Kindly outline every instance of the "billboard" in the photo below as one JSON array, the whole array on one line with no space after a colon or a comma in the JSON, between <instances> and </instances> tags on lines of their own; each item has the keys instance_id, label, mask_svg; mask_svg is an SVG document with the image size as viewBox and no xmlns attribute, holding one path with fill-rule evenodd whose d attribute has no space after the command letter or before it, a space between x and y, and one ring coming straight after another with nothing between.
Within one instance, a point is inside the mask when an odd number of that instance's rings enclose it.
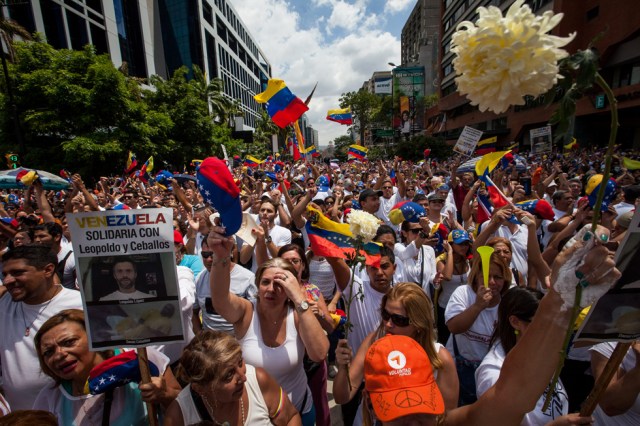
<instances>
[{"instance_id":1,"label":"billboard","mask_svg":"<svg viewBox=\"0 0 640 426\"><path fill-rule=\"evenodd\" d=\"M425 101L425 87L424 83L425 79L424 67L409 67L405 68L399 67L393 70L393 82L394 128L398 130L402 136L408 139L411 135L424 129Z\"/></svg>"},{"instance_id":2,"label":"billboard","mask_svg":"<svg viewBox=\"0 0 640 426\"><path fill-rule=\"evenodd\" d=\"M376 79L374 82L374 93L378 95L391 95L392 93L392 78L386 78L382 79Z\"/></svg>"}]
</instances>

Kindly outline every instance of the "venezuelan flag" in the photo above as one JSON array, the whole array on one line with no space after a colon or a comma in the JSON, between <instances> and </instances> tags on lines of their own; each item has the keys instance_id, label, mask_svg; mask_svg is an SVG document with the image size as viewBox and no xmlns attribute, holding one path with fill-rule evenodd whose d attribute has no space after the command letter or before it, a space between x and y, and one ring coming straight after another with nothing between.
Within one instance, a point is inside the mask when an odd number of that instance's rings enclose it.
<instances>
[{"instance_id":1,"label":"venezuelan flag","mask_svg":"<svg viewBox=\"0 0 640 426\"><path fill-rule=\"evenodd\" d=\"M510 153L510 151L501 151L499 152L493 152L482 156L477 162L475 166L476 175L481 176L487 173L491 173L497 165L501 163L501 159Z\"/></svg>"},{"instance_id":2,"label":"venezuelan flag","mask_svg":"<svg viewBox=\"0 0 640 426\"><path fill-rule=\"evenodd\" d=\"M311 249L315 255L326 257L346 258L349 255L353 254L355 250L353 244L353 234L351 233L349 224L339 223L330 220L315 208L308 206L309 219L305 225L309 238ZM379 267L380 261L380 254L379 256L380 245L376 243L367 243L364 248L367 265Z\"/></svg>"},{"instance_id":3,"label":"venezuelan flag","mask_svg":"<svg viewBox=\"0 0 640 426\"><path fill-rule=\"evenodd\" d=\"M279 79L269 79L267 89L263 92L254 96L254 99L259 103L267 103L267 111L275 124L283 128L299 119L309 108L305 105L303 101L295 96L287 87L284 81Z\"/></svg>"},{"instance_id":4,"label":"venezuelan flag","mask_svg":"<svg viewBox=\"0 0 640 426\"><path fill-rule=\"evenodd\" d=\"M317 151L315 145L312 145L306 149L306 155L311 155L312 157L316 157L320 155Z\"/></svg>"},{"instance_id":5,"label":"venezuelan flag","mask_svg":"<svg viewBox=\"0 0 640 426\"><path fill-rule=\"evenodd\" d=\"M305 141L300 128L299 125L298 121L295 121L293 126L294 128L294 141L295 143L296 141L298 150L302 157L306 157Z\"/></svg>"},{"instance_id":6,"label":"venezuelan flag","mask_svg":"<svg viewBox=\"0 0 640 426\"><path fill-rule=\"evenodd\" d=\"M350 125L353 123L352 116L350 108L346 108L342 109L333 109L328 111L326 119L330 121L338 122L338 123L346 125Z\"/></svg>"},{"instance_id":7,"label":"venezuelan flag","mask_svg":"<svg viewBox=\"0 0 640 426\"><path fill-rule=\"evenodd\" d=\"M245 166L250 167L257 167L263 163L264 162L252 156L248 155L245 157L244 164Z\"/></svg>"},{"instance_id":8,"label":"venezuelan flag","mask_svg":"<svg viewBox=\"0 0 640 426\"><path fill-rule=\"evenodd\" d=\"M479 175L479 179L484 183L488 193L490 201L494 208L500 208L509 205L510 203L498 188L493 182L487 173L483 173L485 174Z\"/></svg>"},{"instance_id":9,"label":"venezuelan flag","mask_svg":"<svg viewBox=\"0 0 640 426\"><path fill-rule=\"evenodd\" d=\"M136 168L138 164L136 157L136 155L130 151L129 150L128 158L126 164L125 171L124 169L124 174L129 174L133 172Z\"/></svg>"},{"instance_id":10,"label":"venezuelan flag","mask_svg":"<svg viewBox=\"0 0 640 426\"><path fill-rule=\"evenodd\" d=\"M365 160L368 152L368 148L355 144L354 145L350 145L348 152L348 157L351 158L357 159L362 161Z\"/></svg>"},{"instance_id":11,"label":"venezuelan flag","mask_svg":"<svg viewBox=\"0 0 640 426\"><path fill-rule=\"evenodd\" d=\"M497 136L495 136L479 141L475 151L477 155L482 155L496 151Z\"/></svg>"}]
</instances>

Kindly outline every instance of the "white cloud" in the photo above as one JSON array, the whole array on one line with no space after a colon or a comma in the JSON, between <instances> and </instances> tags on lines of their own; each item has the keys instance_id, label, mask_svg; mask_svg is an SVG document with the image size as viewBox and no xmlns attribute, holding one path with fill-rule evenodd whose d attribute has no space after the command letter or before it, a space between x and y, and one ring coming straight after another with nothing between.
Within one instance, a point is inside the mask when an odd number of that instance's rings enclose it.
<instances>
[{"instance_id":1,"label":"white cloud","mask_svg":"<svg viewBox=\"0 0 640 426\"><path fill-rule=\"evenodd\" d=\"M364 0L358 0L361 10L356 12L342 0L314 0L313 5L331 6L331 18L316 14L312 22L302 22L299 14L292 10L291 4L283 0L236 0L234 7L272 65L273 77L282 78L298 97L305 99L318 81L318 86L307 112L311 125L319 132L320 143L324 146L337 137L346 134L347 127L325 120L327 110L337 108L341 93L358 90L374 71L389 69L388 62L396 61L400 51L400 41L390 33L372 27L378 21L373 13L364 13L365 7ZM324 25L331 24L336 28L350 30L346 35L332 39L329 34L324 33ZM345 19L337 20L332 17L341 10ZM350 24L357 21L358 25Z\"/></svg>"},{"instance_id":2,"label":"white cloud","mask_svg":"<svg viewBox=\"0 0 640 426\"><path fill-rule=\"evenodd\" d=\"M408 7L413 5L417 2L414 0L387 0L385 6L385 12L394 13L400 12L404 10Z\"/></svg>"}]
</instances>

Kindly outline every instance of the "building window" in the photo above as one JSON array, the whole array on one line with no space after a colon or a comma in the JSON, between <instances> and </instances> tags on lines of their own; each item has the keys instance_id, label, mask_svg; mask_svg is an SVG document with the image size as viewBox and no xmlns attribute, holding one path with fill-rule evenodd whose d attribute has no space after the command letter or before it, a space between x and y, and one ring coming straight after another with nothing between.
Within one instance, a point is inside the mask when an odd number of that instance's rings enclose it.
<instances>
[{"instance_id":1,"label":"building window","mask_svg":"<svg viewBox=\"0 0 640 426\"><path fill-rule=\"evenodd\" d=\"M443 68L443 74L445 77L452 73L453 71L453 67L452 63L447 63Z\"/></svg>"},{"instance_id":2,"label":"building window","mask_svg":"<svg viewBox=\"0 0 640 426\"><path fill-rule=\"evenodd\" d=\"M109 51L106 36L106 30L90 23L91 40L98 54L102 54L109 53Z\"/></svg>"},{"instance_id":3,"label":"building window","mask_svg":"<svg viewBox=\"0 0 640 426\"><path fill-rule=\"evenodd\" d=\"M211 7L206 1L202 3L203 9L202 7L203 15L203 19L213 27L214 26L213 19L213 12Z\"/></svg>"},{"instance_id":4,"label":"building window","mask_svg":"<svg viewBox=\"0 0 640 426\"><path fill-rule=\"evenodd\" d=\"M66 14L68 27L71 44L72 49L76 50L80 50L84 48L89 42L87 27L87 21L83 18L79 16L75 13L67 9Z\"/></svg>"},{"instance_id":5,"label":"building window","mask_svg":"<svg viewBox=\"0 0 640 426\"><path fill-rule=\"evenodd\" d=\"M57 49L65 49L69 48L67 42L64 23L62 15L62 7L54 2L47 0L40 0L40 5L42 13L47 41L52 46Z\"/></svg>"}]
</instances>

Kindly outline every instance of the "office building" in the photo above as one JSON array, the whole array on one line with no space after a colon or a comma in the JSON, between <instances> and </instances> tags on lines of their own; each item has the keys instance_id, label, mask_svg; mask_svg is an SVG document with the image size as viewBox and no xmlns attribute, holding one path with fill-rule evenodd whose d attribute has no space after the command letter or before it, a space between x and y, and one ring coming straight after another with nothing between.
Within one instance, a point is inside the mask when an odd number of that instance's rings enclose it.
<instances>
[{"instance_id":1,"label":"office building","mask_svg":"<svg viewBox=\"0 0 640 426\"><path fill-rule=\"evenodd\" d=\"M109 54L115 66L119 67L126 61L129 75L144 78L155 75L167 78L182 65L190 67L197 65L205 72L208 79L219 78L224 81L224 94L230 98L239 101L244 117L244 126L254 129L262 107L255 102L252 96L263 91L271 74L271 66L263 53L236 12L229 0L150 0L130 1L124 0L33 0L5 7L6 14L31 32L40 32L50 44L56 48L80 49L89 44L94 45L98 53Z\"/></svg>"}]
</instances>

